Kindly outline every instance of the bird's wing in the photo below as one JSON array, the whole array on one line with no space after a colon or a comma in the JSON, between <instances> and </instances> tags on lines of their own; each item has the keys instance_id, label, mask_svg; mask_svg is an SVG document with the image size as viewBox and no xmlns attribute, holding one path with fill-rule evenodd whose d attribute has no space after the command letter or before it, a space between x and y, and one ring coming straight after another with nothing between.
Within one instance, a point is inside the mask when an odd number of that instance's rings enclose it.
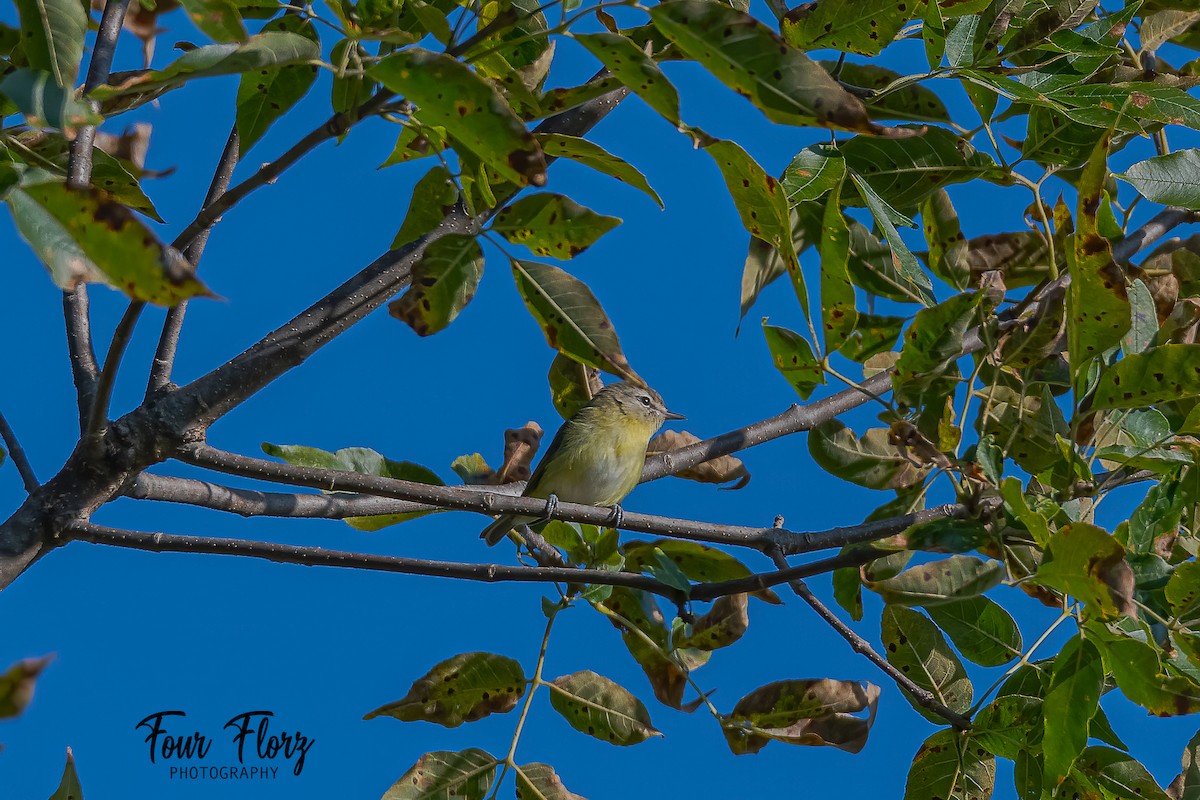
<instances>
[{"instance_id":1,"label":"bird's wing","mask_svg":"<svg viewBox=\"0 0 1200 800\"><path fill-rule=\"evenodd\" d=\"M558 454L565 441L573 435L577 424L573 418L564 422L543 454L538 465L533 472L526 485L523 495L537 497L543 496L536 493L541 489L540 483L545 473L547 466Z\"/></svg>"}]
</instances>

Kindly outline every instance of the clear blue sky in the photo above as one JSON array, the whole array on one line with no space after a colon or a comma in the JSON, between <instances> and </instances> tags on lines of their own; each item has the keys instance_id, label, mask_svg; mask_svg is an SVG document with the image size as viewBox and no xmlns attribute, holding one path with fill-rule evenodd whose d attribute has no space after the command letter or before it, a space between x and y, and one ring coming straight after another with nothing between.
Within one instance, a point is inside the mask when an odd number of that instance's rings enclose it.
<instances>
[{"instance_id":1,"label":"clear blue sky","mask_svg":"<svg viewBox=\"0 0 1200 800\"><path fill-rule=\"evenodd\" d=\"M88 798L380 796L425 750L476 747L504 754L517 716L499 715L456 729L360 716L400 696L433 664L458 652L488 650L518 658L531 670L544 622L537 585L484 585L208 556L158 555L74 543L50 554L0 596L0 669L19 658L56 654L24 715L0 724L0 782L6 798L46 797L57 784L66 747L73 747ZM632 363L703 438L779 412L797 399L770 362L757 319L801 329L804 321L787 284L772 286L733 338L746 237L710 158L634 97L597 128L594 140L638 165L667 202L663 212L637 191L570 163L555 164L548 188L626 222L566 267L590 285L610 314ZM911 756L935 728L915 714L896 688L792 596L783 606L752 605L750 631L695 675L723 710L758 685L784 678L830 677L873 681L884 687L877 723L863 754L772 744L757 756L732 756L712 719L659 706L610 624L583 607L564 614L551 641L546 676L593 668L642 696L664 738L621 750L576 733L540 697L521 742L520 759L553 763L569 788L592 799L664 792L698 796L900 797ZM531 419L552 430L558 423L544 380L552 354L515 293L505 259L487 247L487 267L479 295L447 331L424 340L380 310L214 426L209 440L218 447L255 455L263 441L324 447L364 446L430 466L449 480L454 457L478 451L498 463L502 431ZM194 302L183 335L175 380L187 381L245 348L387 249L426 161L379 171L399 129L376 119L355 129L341 147L327 144L227 215L213 233L201 275L226 300ZM55 473L76 441L76 416L57 291L5 215L0 215L0 238L7 263L0 326L4 349L0 403L43 480ZM671 479L638 488L626 504L631 510L766 526L779 513L794 530L857 523L885 497L840 482L811 464L803 438L795 435L743 453L754 480L738 493ZM486 552L477 538L483 516L446 513L368 535L331 521L245 520L202 510L123 500L102 508L95 521L134 529L259 539L419 557L480 561L512 558L504 548ZM112 122L111 131L138 120L155 126L147 167L177 171L145 185L173 235L195 214L232 121L237 79L204 80ZM169 781L164 765L150 765L137 721L165 708L187 711L186 727L218 737L208 763L230 763L225 720L247 710L272 709L277 728L315 738L303 774L254 783ZM692 67L670 64L667 72L682 90L684 120L741 143L776 175L797 151L827 134L772 125L741 99ZM1118 697L1104 701L1118 731L1164 785L1173 777L1195 720L1153 720ZM967 234L1020 229L1025 191L980 186L954 191ZM327 116L329 81L325 73L301 105L248 153L236 177L245 177ZM139 402L163 311L146 312L124 363L113 406L122 412ZM1052 616L1013 589L993 595L1017 613L1027 643L1036 638ZM92 290L94 328L103 343L126 305L120 294L98 286ZM177 11L164 18L155 64L173 59L172 42L202 38ZM578 83L596 68L591 60L565 41L559 84ZM23 497L16 471L0 466L0 510L6 515ZM138 67L140 43L123 37L116 68ZM923 69L923 53L909 46L892 57L897 68ZM877 641L879 605L870 598L860 634ZM1013 797L1010 767L1000 763L997 797ZM965 102L956 86L941 81L935 88L958 109ZM874 420L867 410L847 418L861 430ZM1000 673L975 670L977 692ZM179 464L164 464L159 474L196 474ZM831 603L827 577L810 582ZM768 569L766 558L748 552L750 567Z\"/></svg>"}]
</instances>

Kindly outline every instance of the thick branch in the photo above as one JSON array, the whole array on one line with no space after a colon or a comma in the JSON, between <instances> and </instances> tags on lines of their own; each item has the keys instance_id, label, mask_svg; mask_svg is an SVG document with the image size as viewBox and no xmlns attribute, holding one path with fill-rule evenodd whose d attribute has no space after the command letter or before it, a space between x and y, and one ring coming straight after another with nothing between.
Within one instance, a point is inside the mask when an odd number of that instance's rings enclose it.
<instances>
[{"instance_id":1,"label":"thick branch","mask_svg":"<svg viewBox=\"0 0 1200 800\"><path fill-rule=\"evenodd\" d=\"M921 706L942 717L955 727L964 730L970 727L970 721L948 708L929 691L916 684L876 652L867 641L854 632L811 592L803 581L798 578L788 582L794 592L806 602L851 645L852 649L864 656L890 677ZM797 569L789 566L782 553L776 552L770 555L782 572Z\"/></svg>"},{"instance_id":2,"label":"thick branch","mask_svg":"<svg viewBox=\"0 0 1200 800\"><path fill-rule=\"evenodd\" d=\"M22 479L27 492L31 493L38 489L40 485L22 447L13 430L1 413L0 415L0 437L7 446L9 455Z\"/></svg>"}]
</instances>

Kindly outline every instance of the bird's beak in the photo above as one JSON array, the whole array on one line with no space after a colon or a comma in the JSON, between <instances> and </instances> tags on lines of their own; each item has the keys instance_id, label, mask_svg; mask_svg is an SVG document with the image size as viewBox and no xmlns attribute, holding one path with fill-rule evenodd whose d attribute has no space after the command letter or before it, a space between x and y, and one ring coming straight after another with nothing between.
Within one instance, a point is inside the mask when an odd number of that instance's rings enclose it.
<instances>
[{"instance_id":1,"label":"bird's beak","mask_svg":"<svg viewBox=\"0 0 1200 800\"><path fill-rule=\"evenodd\" d=\"M663 409L663 415L665 419L670 420L685 420L686 418L684 415L669 411L670 410Z\"/></svg>"}]
</instances>

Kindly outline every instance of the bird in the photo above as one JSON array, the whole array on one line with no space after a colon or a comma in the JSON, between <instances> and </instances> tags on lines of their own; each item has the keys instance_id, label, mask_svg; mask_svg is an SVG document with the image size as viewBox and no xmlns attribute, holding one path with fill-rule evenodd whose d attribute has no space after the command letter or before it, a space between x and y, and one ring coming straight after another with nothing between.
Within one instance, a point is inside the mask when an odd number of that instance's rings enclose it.
<instances>
[{"instance_id":1,"label":"bird","mask_svg":"<svg viewBox=\"0 0 1200 800\"><path fill-rule=\"evenodd\" d=\"M619 528L621 512L619 504L639 482L649 441L667 420L683 420L685 416L667 410L659 393L626 380L606 385L561 426L526 485L523 495L547 500L547 513L551 515L558 501L613 507ZM503 514L483 530L481 537L490 545L497 543L516 527L537 521L537 517Z\"/></svg>"}]
</instances>

